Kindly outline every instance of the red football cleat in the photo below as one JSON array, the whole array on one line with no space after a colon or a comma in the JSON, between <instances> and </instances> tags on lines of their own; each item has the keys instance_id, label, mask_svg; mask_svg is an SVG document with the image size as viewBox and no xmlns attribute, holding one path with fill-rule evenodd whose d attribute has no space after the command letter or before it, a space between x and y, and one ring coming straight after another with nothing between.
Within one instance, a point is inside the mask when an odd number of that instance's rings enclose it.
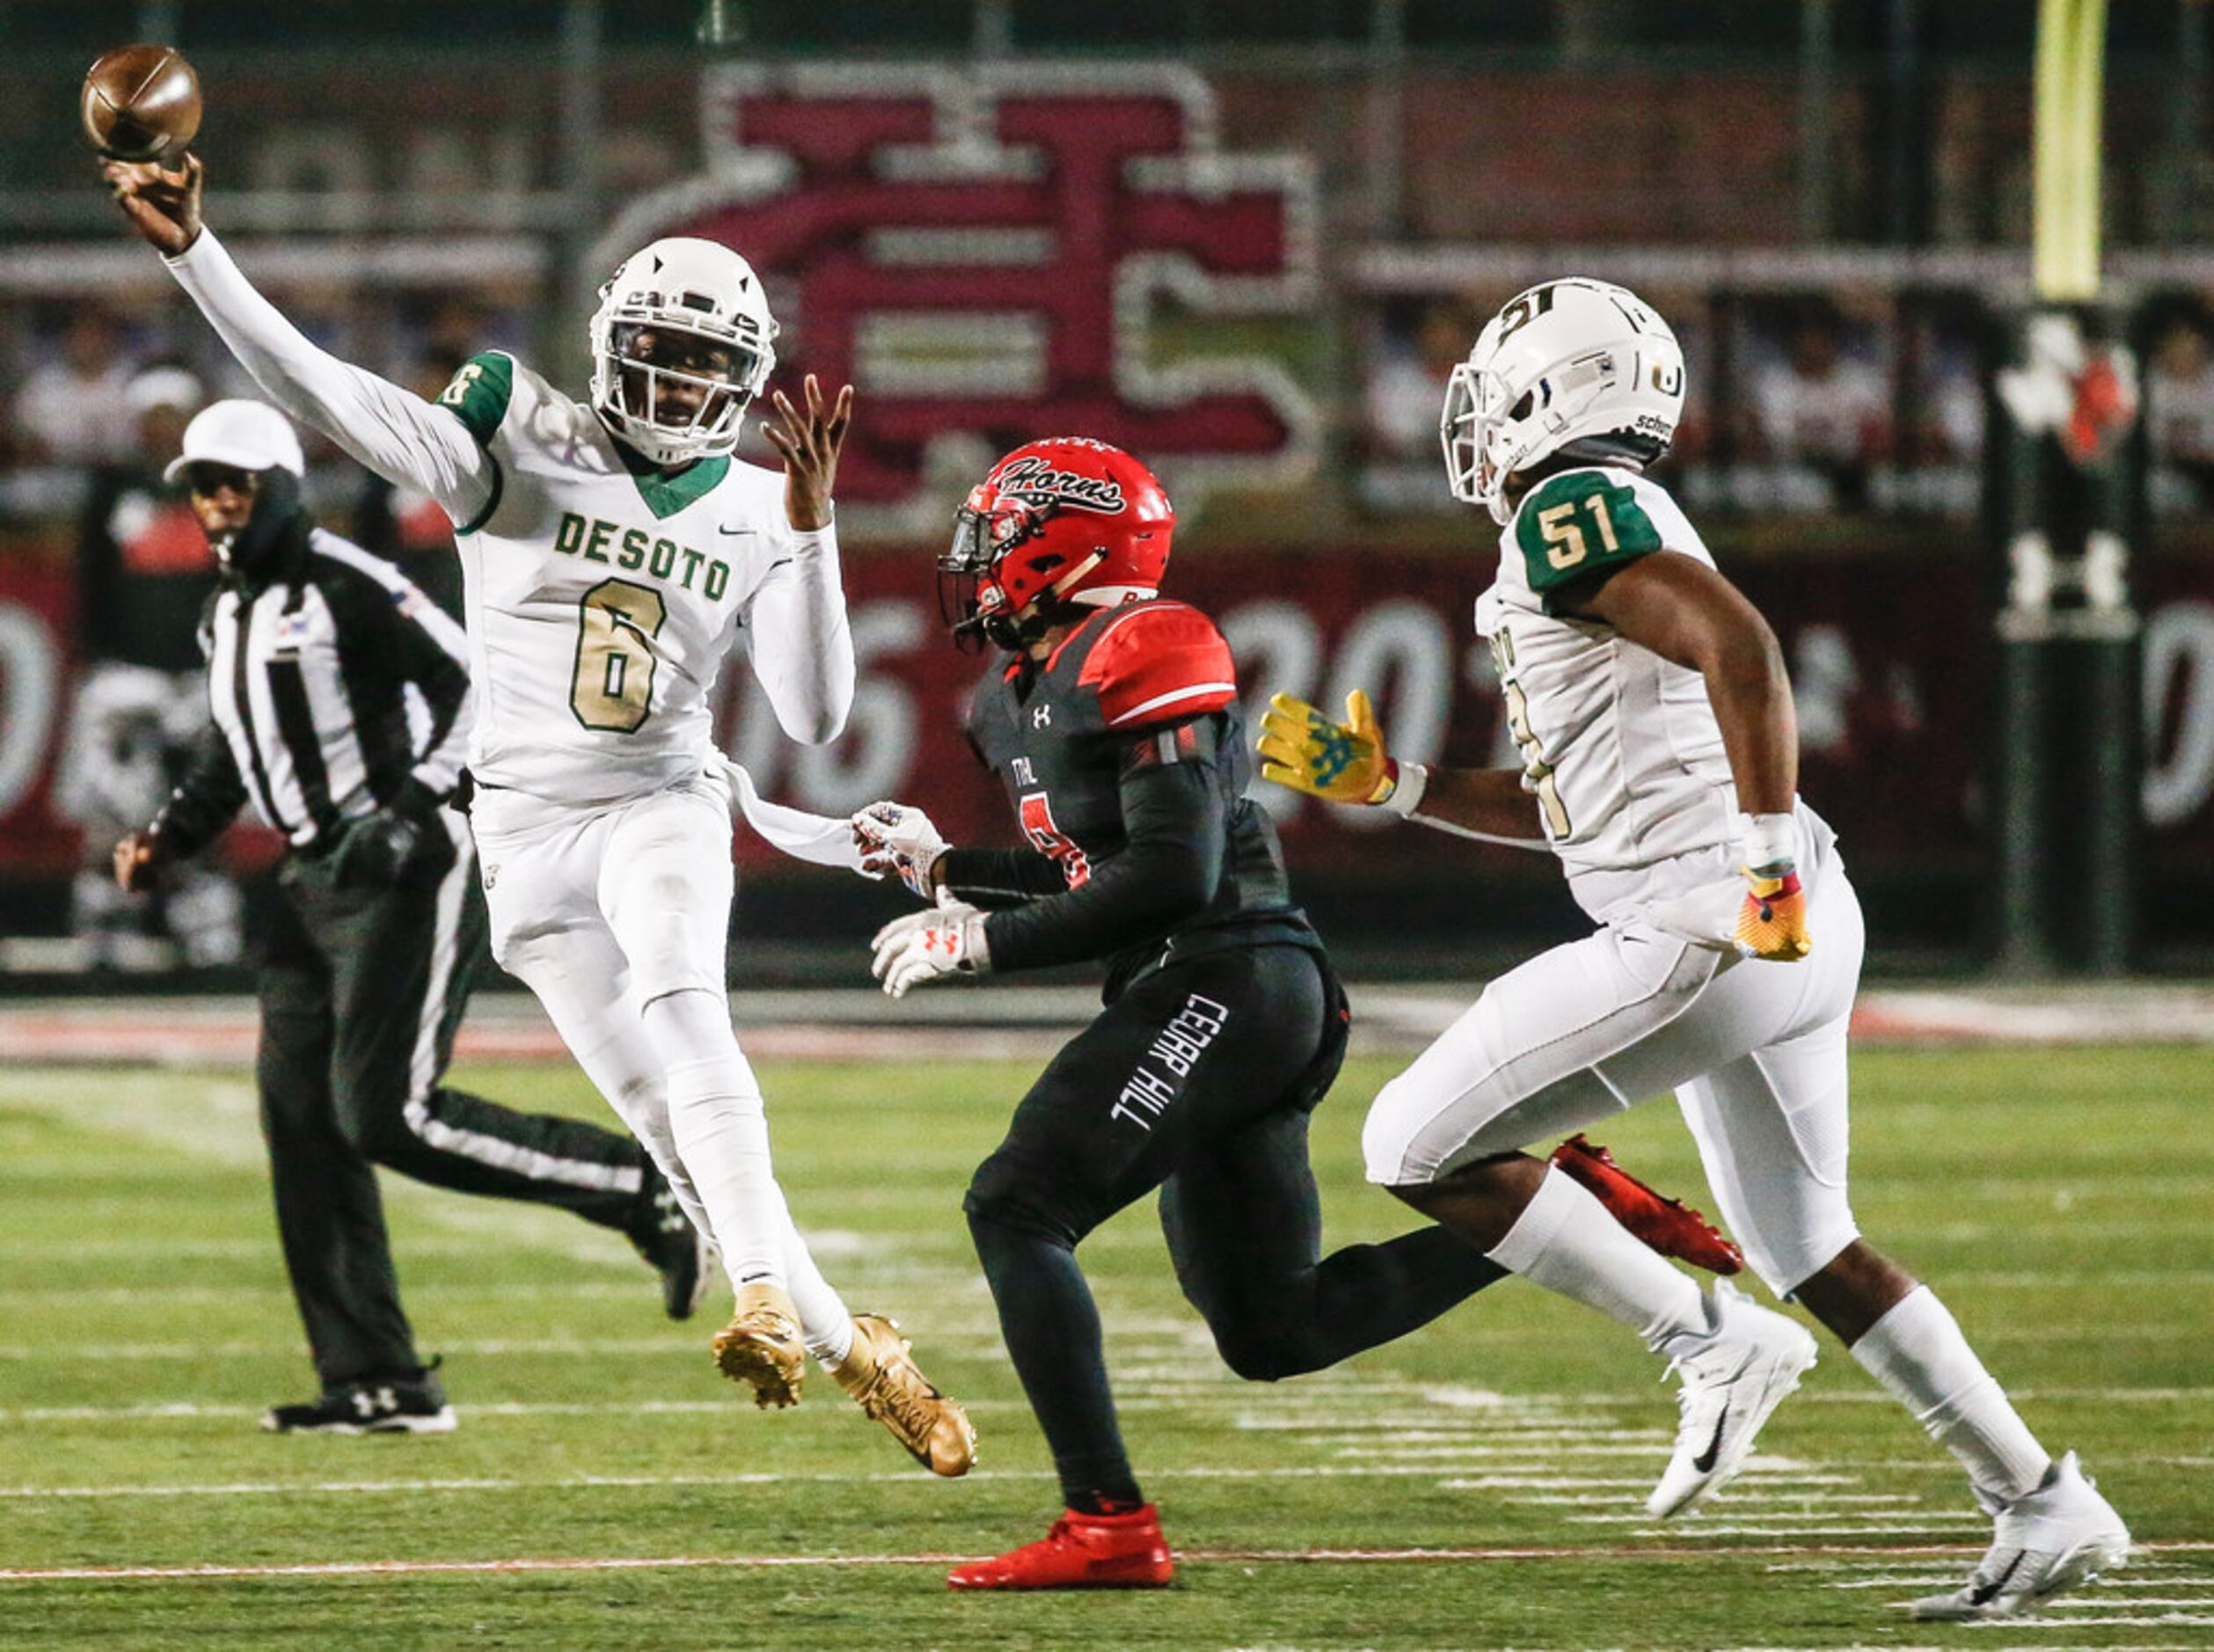
<instances>
[{"instance_id":1,"label":"red football cleat","mask_svg":"<svg viewBox=\"0 0 2214 1652\"><path fill-rule=\"evenodd\" d=\"M947 1576L953 1590L1047 1590L1094 1588L1165 1588L1173 1581L1173 1562L1158 1523L1156 1505L1150 1503L1126 1513L1093 1515L1068 1510L1055 1523L1045 1538L992 1559L956 1567Z\"/></svg>"},{"instance_id":2,"label":"red football cleat","mask_svg":"<svg viewBox=\"0 0 2214 1652\"><path fill-rule=\"evenodd\" d=\"M1562 1143L1551 1156L1551 1162L1592 1192L1624 1227L1655 1251L1719 1275L1728 1276L1742 1272L1744 1259L1739 1247L1710 1224L1700 1212L1656 1192L1619 1166L1606 1148L1591 1143L1581 1133Z\"/></svg>"}]
</instances>

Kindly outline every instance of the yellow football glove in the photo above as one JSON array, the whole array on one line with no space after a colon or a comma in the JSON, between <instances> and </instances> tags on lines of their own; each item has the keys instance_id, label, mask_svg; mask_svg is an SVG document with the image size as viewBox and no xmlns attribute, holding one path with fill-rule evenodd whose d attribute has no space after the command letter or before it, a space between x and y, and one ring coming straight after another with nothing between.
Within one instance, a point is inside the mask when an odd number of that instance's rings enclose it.
<instances>
[{"instance_id":1,"label":"yellow football glove","mask_svg":"<svg viewBox=\"0 0 2214 1652\"><path fill-rule=\"evenodd\" d=\"M1736 948L1744 957L1773 961L1795 961L1808 956L1812 947L1807 923L1807 905L1794 866L1789 861L1758 869L1743 868L1748 889L1740 910L1735 934Z\"/></svg>"},{"instance_id":2,"label":"yellow football glove","mask_svg":"<svg viewBox=\"0 0 2214 1652\"><path fill-rule=\"evenodd\" d=\"M1379 805L1391 797L1398 784L1399 766L1385 749L1385 739L1366 691L1355 690L1347 696L1347 723L1336 723L1306 702L1280 692L1272 696L1257 742L1261 778L1333 802Z\"/></svg>"}]
</instances>

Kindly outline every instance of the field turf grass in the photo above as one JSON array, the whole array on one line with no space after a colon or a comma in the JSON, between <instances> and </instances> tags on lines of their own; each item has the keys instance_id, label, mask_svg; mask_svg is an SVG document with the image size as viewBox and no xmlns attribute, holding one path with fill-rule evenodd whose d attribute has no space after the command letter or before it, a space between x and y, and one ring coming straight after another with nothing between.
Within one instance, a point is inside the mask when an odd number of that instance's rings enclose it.
<instances>
[{"instance_id":1,"label":"field turf grass","mask_svg":"<svg viewBox=\"0 0 2214 1652\"><path fill-rule=\"evenodd\" d=\"M1952 1466L1835 1347L1768 1429L1752 1471L1703 1515L1657 1530L1640 1512L1674 1423L1673 1389L1626 1334L1515 1282L1495 1287L1428 1331L1333 1371L1269 1387L1231 1378L1173 1284L1149 1207L1128 1213L1087 1244L1135 1458L1186 1561L1165 1595L950 1597L939 1557L977 1555L1039 1534L1057 1507L1045 1453L1019 1397L958 1212L962 1187L1031 1073L1026 1064L764 1064L780 1169L800 1221L852 1305L899 1315L930 1372L970 1404L983 1436L980 1471L950 1484L919 1472L817 1374L796 1411L759 1414L711 1370L712 1313L683 1327L662 1320L650 1276L618 1239L552 1213L385 1182L407 1298L424 1349L442 1351L462 1427L442 1438L274 1438L255 1430L258 1410L312 1387L279 1268L247 1075L117 1069L0 1071L0 1641L20 1646L628 1646L1354 1648L2214 1645L2214 1168L2203 1053L2115 1048L2093 1051L1866 1051L1856 1064L1856 1208L1872 1239L1934 1283L2050 1445L2076 1447L2147 1546L2129 1570L2033 1619L1998 1628L1911 1624L1896 1604L1962 1576L1988 1533ZM1406 1221L1357 1172L1359 1117L1392 1064L1356 1062L1316 1120L1315 1152L1333 1240L1382 1237ZM1661 1104L1596 1133L1649 1178L1708 1204L1681 1123ZM589 1113L598 1106L567 1068L478 1068L456 1078L487 1093ZM116 1576L114 1568L237 1568L228 1575Z\"/></svg>"}]
</instances>

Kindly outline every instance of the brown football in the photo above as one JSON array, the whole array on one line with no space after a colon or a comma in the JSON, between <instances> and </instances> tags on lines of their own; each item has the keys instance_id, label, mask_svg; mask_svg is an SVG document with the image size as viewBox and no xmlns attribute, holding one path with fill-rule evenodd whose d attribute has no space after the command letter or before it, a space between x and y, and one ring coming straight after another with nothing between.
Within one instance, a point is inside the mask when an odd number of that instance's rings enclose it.
<instances>
[{"instance_id":1,"label":"brown football","mask_svg":"<svg viewBox=\"0 0 2214 1652\"><path fill-rule=\"evenodd\" d=\"M128 161L174 163L198 133L201 113L201 94L196 72L173 48L152 44L135 44L110 51L99 58L85 75L81 95L81 117L87 137L104 157Z\"/></svg>"}]
</instances>

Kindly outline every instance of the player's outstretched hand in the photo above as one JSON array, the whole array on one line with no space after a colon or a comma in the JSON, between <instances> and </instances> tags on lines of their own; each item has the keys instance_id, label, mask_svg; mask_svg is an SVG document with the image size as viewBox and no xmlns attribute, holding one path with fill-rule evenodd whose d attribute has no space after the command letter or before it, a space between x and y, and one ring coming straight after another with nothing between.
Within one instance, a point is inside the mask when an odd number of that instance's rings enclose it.
<instances>
[{"instance_id":1,"label":"player's outstretched hand","mask_svg":"<svg viewBox=\"0 0 2214 1652\"><path fill-rule=\"evenodd\" d=\"M827 405L816 376L808 373L804 379L806 410L803 415L780 390L772 393L771 401L778 418L764 423L764 435L783 458L785 472L785 509L793 528L805 533L829 526L839 453L850 425L854 391L850 384L841 387L835 399Z\"/></svg>"},{"instance_id":2,"label":"player's outstretched hand","mask_svg":"<svg viewBox=\"0 0 2214 1652\"><path fill-rule=\"evenodd\" d=\"M1355 689L1347 698L1347 722L1336 723L1310 704L1282 692L1273 695L1257 742L1262 778L1338 803L1380 804L1390 797L1398 781L1397 764L1391 757L1367 691Z\"/></svg>"},{"instance_id":3,"label":"player's outstretched hand","mask_svg":"<svg viewBox=\"0 0 2214 1652\"><path fill-rule=\"evenodd\" d=\"M875 879L895 874L913 894L926 901L935 899L937 889L932 872L949 846L926 815L918 808L890 801L882 801L866 807L851 817L851 825L863 874Z\"/></svg>"},{"instance_id":4,"label":"player's outstretched hand","mask_svg":"<svg viewBox=\"0 0 2214 1652\"><path fill-rule=\"evenodd\" d=\"M882 927L873 939L873 972L890 998L902 998L910 988L960 975L974 976L988 973L990 962L984 933L986 914L968 903L951 901L929 911L907 915Z\"/></svg>"},{"instance_id":5,"label":"player's outstretched hand","mask_svg":"<svg viewBox=\"0 0 2214 1652\"><path fill-rule=\"evenodd\" d=\"M181 255L198 238L201 230L202 164L197 157L187 152L179 167L165 169L158 164L109 160L102 163L101 174L131 226L144 239L168 258Z\"/></svg>"}]
</instances>

